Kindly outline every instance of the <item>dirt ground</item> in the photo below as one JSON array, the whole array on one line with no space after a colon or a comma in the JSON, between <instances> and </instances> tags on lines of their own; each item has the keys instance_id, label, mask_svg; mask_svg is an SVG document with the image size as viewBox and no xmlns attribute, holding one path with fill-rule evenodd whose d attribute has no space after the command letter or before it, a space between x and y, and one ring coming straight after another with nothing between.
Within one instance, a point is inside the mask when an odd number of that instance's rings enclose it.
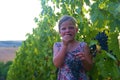
<instances>
[{"instance_id":1,"label":"dirt ground","mask_svg":"<svg viewBox=\"0 0 120 80\"><path fill-rule=\"evenodd\" d=\"M0 62L4 62L11 61L15 58L16 54L16 52L18 49L18 47L0 47Z\"/></svg>"}]
</instances>

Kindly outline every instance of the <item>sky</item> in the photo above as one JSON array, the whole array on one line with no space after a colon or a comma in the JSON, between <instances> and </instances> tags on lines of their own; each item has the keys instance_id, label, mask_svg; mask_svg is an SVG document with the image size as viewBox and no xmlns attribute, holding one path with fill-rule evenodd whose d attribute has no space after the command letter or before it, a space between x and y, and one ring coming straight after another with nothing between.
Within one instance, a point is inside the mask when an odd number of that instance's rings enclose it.
<instances>
[{"instance_id":1,"label":"sky","mask_svg":"<svg viewBox=\"0 0 120 80\"><path fill-rule=\"evenodd\" d=\"M40 5L40 1L38 0L0 0L0 41L5 40L25 40L26 38L25 34L26 35L28 33L32 33L32 29L38 26L36 24L34 21L34 18L39 16L41 10Z\"/></svg>"}]
</instances>

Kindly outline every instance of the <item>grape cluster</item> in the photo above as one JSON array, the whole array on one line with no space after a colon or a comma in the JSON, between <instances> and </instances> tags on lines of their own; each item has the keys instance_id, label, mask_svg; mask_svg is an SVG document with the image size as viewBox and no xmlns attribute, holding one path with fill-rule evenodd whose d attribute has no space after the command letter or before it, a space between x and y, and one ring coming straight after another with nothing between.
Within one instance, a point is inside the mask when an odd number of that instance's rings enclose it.
<instances>
[{"instance_id":1,"label":"grape cluster","mask_svg":"<svg viewBox=\"0 0 120 80\"><path fill-rule=\"evenodd\" d=\"M81 61L77 59L72 60L74 59L69 59L68 61L67 59L67 64L69 67L73 76L75 77L73 78L77 78L73 80L78 80L80 71L81 68L82 70Z\"/></svg>"},{"instance_id":2,"label":"grape cluster","mask_svg":"<svg viewBox=\"0 0 120 80\"><path fill-rule=\"evenodd\" d=\"M91 53L93 57L95 57L97 52L96 44L94 44L90 46L90 53Z\"/></svg>"},{"instance_id":3,"label":"grape cluster","mask_svg":"<svg viewBox=\"0 0 120 80\"><path fill-rule=\"evenodd\" d=\"M106 51L108 51L108 42L107 44L108 37L105 33L105 31L101 32L100 32L96 35L95 39L98 40L99 44L101 46L101 50L102 49Z\"/></svg>"}]
</instances>

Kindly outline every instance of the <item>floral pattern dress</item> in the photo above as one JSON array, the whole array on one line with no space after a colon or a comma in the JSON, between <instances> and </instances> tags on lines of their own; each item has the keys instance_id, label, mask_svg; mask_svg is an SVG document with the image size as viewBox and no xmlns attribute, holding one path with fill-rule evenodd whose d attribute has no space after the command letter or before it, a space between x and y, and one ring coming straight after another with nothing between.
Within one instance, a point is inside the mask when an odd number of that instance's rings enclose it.
<instances>
[{"instance_id":1,"label":"floral pattern dress","mask_svg":"<svg viewBox=\"0 0 120 80\"><path fill-rule=\"evenodd\" d=\"M69 52L67 52L64 62L64 64L60 69L59 67L57 80L88 80L86 75L85 72L85 71L79 58L78 60L75 56L75 54L84 50L83 47L86 43L85 42L81 42L77 48L73 51ZM56 43L57 47L59 47L60 49L61 45L58 41L58 43Z\"/></svg>"}]
</instances>

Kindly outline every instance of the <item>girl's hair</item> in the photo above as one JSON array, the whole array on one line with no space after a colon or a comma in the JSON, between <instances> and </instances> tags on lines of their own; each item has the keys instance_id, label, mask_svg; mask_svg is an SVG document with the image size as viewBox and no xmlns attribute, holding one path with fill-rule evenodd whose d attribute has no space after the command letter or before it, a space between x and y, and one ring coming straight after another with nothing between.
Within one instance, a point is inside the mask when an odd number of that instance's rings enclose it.
<instances>
[{"instance_id":1,"label":"girl's hair","mask_svg":"<svg viewBox=\"0 0 120 80\"><path fill-rule=\"evenodd\" d=\"M60 31L60 27L62 23L66 21L70 21L76 26L77 23L75 18L71 16L67 15L63 15L65 16L62 16L60 20L59 19L58 27Z\"/></svg>"}]
</instances>

